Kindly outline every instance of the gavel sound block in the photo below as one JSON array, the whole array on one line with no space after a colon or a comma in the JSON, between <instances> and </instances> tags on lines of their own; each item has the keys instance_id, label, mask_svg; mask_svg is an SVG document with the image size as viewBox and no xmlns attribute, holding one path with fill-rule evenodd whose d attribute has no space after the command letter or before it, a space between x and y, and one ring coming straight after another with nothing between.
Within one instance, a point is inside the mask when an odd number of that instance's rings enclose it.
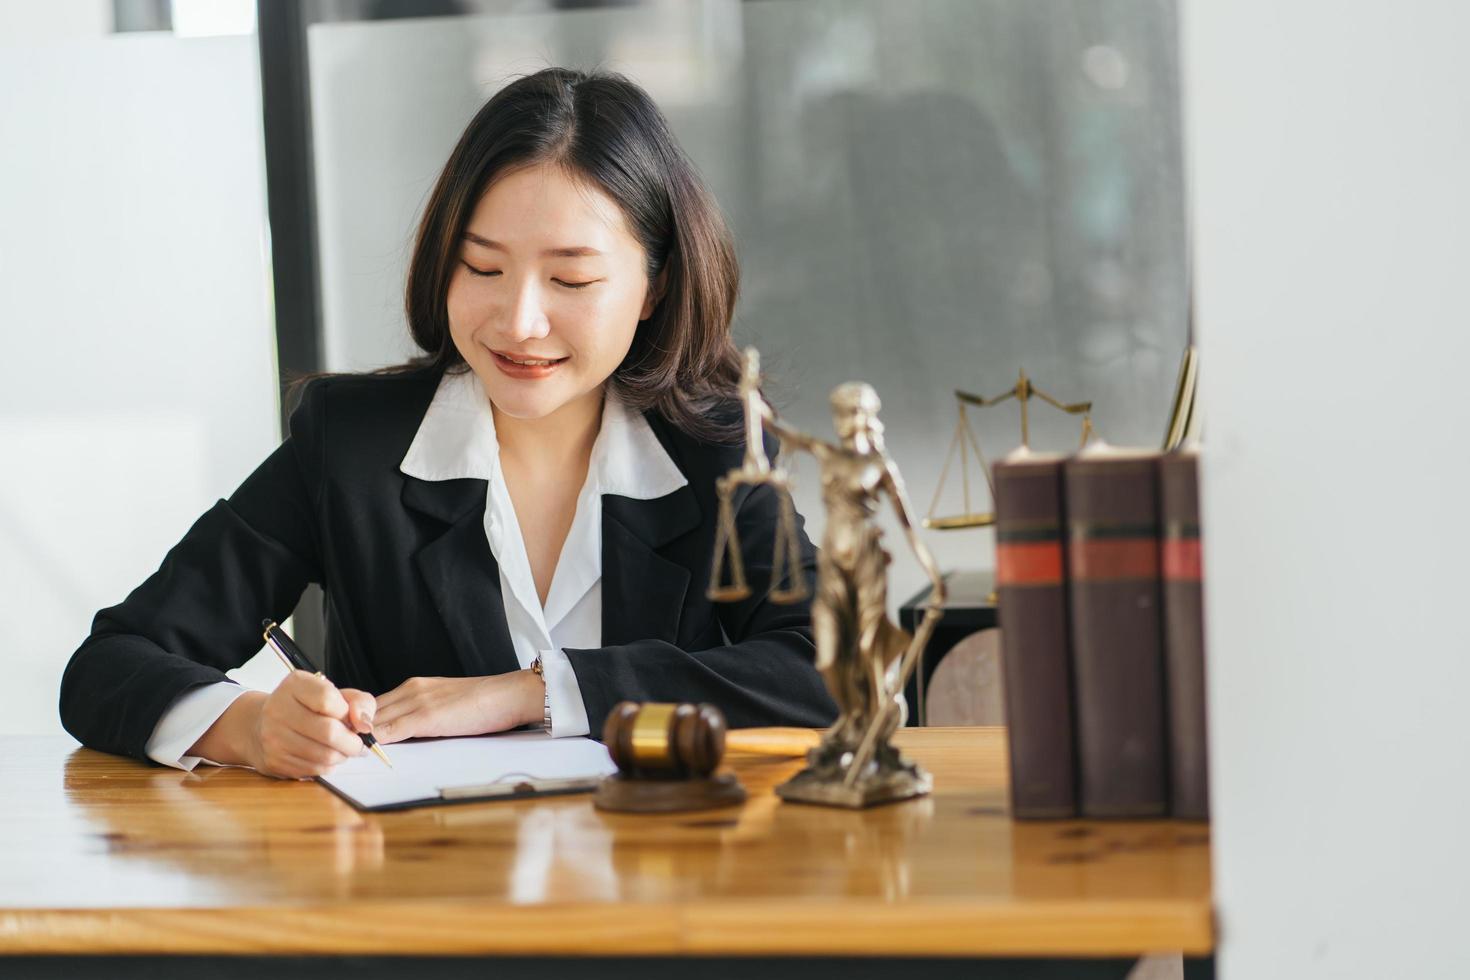
<instances>
[{"instance_id":1,"label":"gavel sound block","mask_svg":"<svg viewBox=\"0 0 1470 980\"><path fill-rule=\"evenodd\" d=\"M720 709L708 704L672 704L622 702L608 715L602 738L620 772L601 781L593 799L598 808L614 811L653 813L715 808L743 803L747 795L733 773L715 774L724 752L726 724Z\"/></svg>"}]
</instances>

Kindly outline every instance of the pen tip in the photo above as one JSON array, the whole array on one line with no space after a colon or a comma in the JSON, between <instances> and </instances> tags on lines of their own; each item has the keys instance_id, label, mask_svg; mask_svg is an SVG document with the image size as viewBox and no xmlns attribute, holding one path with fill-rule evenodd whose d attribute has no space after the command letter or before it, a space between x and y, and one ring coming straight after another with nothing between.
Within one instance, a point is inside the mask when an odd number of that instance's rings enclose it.
<instances>
[{"instance_id":1,"label":"pen tip","mask_svg":"<svg viewBox=\"0 0 1470 980\"><path fill-rule=\"evenodd\" d=\"M370 748L389 768L394 768L389 758L380 746L374 743Z\"/></svg>"}]
</instances>

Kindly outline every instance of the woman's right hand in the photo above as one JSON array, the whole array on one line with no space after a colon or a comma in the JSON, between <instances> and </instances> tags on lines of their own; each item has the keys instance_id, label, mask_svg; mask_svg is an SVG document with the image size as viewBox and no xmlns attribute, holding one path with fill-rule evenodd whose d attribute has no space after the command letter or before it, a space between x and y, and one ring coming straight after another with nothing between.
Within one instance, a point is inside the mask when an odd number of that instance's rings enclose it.
<instances>
[{"instance_id":1,"label":"woman's right hand","mask_svg":"<svg viewBox=\"0 0 1470 980\"><path fill-rule=\"evenodd\" d=\"M264 700L256 699L257 708L245 727L246 735L245 755L249 765L261 772L279 778L308 778L326 773L346 759L366 751L358 733L370 731L376 703L372 695L356 689L337 689L325 678L306 671L294 670Z\"/></svg>"}]
</instances>

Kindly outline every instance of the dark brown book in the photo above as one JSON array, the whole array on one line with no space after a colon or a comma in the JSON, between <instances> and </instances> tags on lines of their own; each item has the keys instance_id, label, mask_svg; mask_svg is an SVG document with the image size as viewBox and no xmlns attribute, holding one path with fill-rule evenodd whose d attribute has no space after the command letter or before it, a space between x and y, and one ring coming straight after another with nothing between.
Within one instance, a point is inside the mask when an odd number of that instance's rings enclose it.
<instances>
[{"instance_id":1,"label":"dark brown book","mask_svg":"<svg viewBox=\"0 0 1470 980\"><path fill-rule=\"evenodd\" d=\"M1167 814L1168 798L1161 640L1158 514L1158 453L1098 448L1085 450L1064 464L1065 504L1069 531L1067 545L1079 775L1079 810L1084 817L1155 817Z\"/></svg>"},{"instance_id":2,"label":"dark brown book","mask_svg":"<svg viewBox=\"0 0 1470 980\"><path fill-rule=\"evenodd\" d=\"M995 465L996 579L1010 762L1012 815L1019 819L1067 818L1076 815L1076 766L1072 706L1065 566L1065 532L1062 486L1062 458L1016 455Z\"/></svg>"},{"instance_id":3,"label":"dark brown book","mask_svg":"<svg viewBox=\"0 0 1470 980\"><path fill-rule=\"evenodd\" d=\"M1198 498L1198 453L1188 451L1166 454L1160 465L1161 565L1163 600L1164 645L1172 815L1184 819L1207 820L1209 812L1206 725L1204 632L1200 522Z\"/></svg>"}]
</instances>

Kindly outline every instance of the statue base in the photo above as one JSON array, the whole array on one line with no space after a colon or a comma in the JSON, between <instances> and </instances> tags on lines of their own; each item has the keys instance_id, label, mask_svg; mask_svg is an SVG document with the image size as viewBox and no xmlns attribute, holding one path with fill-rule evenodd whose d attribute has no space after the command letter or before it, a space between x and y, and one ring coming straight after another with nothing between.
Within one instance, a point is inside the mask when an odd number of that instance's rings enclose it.
<instances>
[{"instance_id":1,"label":"statue base","mask_svg":"<svg viewBox=\"0 0 1470 980\"><path fill-rule=\"evenodd\" d=\"M839 751L831 745L820 746L809 754L807 767L774 790L784 801L857 809L905 800L929 794L932 790L932 778L927 772L905 758L890 744L883 744L875 754L875 759L849 785L847 781L852 751Z\"/></svg>"}]
</instances>

